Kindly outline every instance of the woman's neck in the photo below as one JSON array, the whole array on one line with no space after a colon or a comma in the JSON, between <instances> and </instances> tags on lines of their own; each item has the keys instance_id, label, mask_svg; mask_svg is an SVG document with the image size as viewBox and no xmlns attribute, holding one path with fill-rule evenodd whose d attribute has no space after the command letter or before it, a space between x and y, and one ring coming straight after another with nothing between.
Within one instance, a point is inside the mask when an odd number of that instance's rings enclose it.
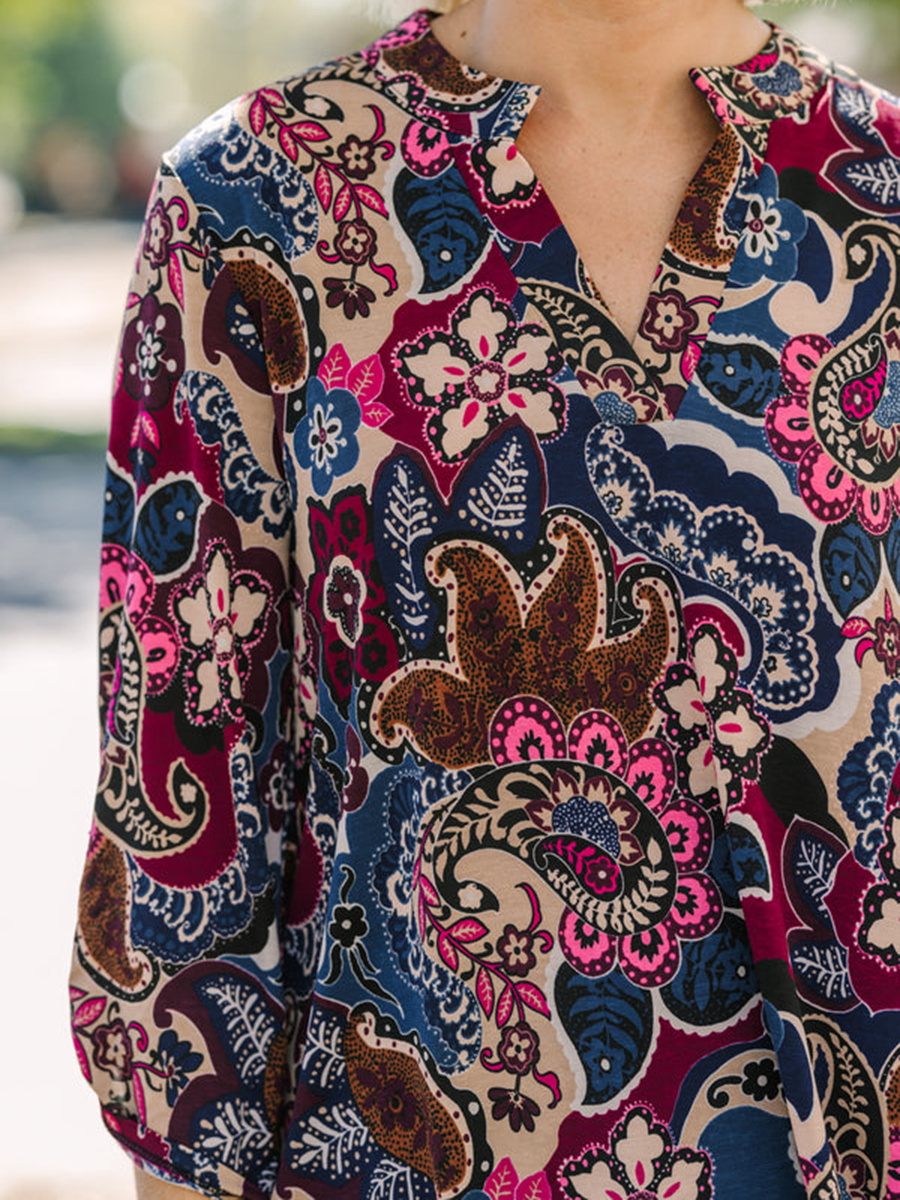
<instances>
[{"instance_id":1,"label":"woman's neck","mask_svg":"<svg viewBox=\"0 0 900 1200\"><path fill-rule=\"evenodd\" d=\"M458 59L489 74L541 85L543 105L583 118L602 112L607 121L626 115L633 129L636 112L650 122L680 103L693 104L688 78L690 67L738 63L750 57L764 44L769 30L737 0L470 0L467 4L434 22L436 36Z\"/></svg>"}]
</instances>

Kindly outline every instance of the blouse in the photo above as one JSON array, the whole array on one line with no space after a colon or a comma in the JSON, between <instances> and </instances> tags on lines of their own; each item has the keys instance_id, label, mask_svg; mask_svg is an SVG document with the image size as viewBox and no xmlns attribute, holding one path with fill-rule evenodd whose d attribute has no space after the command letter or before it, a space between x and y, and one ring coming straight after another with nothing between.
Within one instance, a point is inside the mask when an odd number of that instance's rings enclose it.
<instances>
[{"instance_id":1,"label":"blouse","mask_svg":"<svg viewBox=\"0 0 900 1200\"><path fill-rule=\"evenodd\" d=\"M441 47L420 11L367 49L248 95L217 113L165 156L147 214L121 340L108 459L100 611L102 770L81 893L71 993L75 1049L111 1132L143 1168L211 1196L330 1200L879 1200L900 1190L900 103L778 30L750 62L691 72L722 128L678 212L633 345L622 335L516 140L539 89L470 70Z\"/></svg>"}]
</instances>

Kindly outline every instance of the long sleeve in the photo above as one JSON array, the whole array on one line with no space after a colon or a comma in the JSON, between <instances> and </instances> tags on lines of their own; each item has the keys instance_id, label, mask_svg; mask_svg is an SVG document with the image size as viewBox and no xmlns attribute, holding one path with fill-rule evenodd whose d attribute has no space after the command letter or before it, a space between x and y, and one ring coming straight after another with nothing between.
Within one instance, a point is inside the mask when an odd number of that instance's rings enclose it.
<instances>
[{"instance_id":1,"label":"long sleeve","mask_svg":"<svg viewBox=\"0 0 900 1200\"><path fill-rule=\"evenodd\" d=\"M292 580L292 508L284 475L280 433L287 388L272 387L273 369L296 384L303 366L286 360L278 320L248 257L226 261L206 207L196 203L172 162L164 163L150 201L124 322L108 452L100 602L101 774L81 891L71 989L73 1036L81 1069L100 1099L106 1124L141 1167L210 1195L268 1196L277 1166L285 1087L286 1048L299 1015L298 989L283 979L286 882L296 862L305 764L305 716L294 707L297 589Z\"/></svg>"}]
</instances>

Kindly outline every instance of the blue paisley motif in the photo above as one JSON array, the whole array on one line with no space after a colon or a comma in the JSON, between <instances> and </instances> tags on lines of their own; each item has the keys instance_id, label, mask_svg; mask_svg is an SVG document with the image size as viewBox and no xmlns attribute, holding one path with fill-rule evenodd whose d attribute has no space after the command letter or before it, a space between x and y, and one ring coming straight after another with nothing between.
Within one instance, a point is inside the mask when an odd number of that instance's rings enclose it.
<instances>
[{"instance_id":1,"label":"blue paisley motif","mask_svg":"<svg viewBox=\"0 0 900 1200\"><path fill-rule=\"evenodd\" d=\"M221 484L231 510L249 522L262 519L263 529L275 536L283 535L292 519L287 485L264 471L254 455L232 396L217 378L202 372L185 372L176 395L176 406L186 405L203 444L221 447L219 470Z\"/></svg>"},{"instance_id":2,"label":"blue paisley motif","mask_svg":"<svg viewBox=\"0 0 900 1200\"><path fill-rule=\"evenodd\" d=\"M265 846L265 820L257 794L252 760L245 746L241 745L234 752L231 762L232 787L235 800L235 818L239 829L236 858L208 884L188 890L167 887L143 873L134 861L130 860L133 896L131 932L134 944L149 951L163 961L171 964L192 962L209 951L215 942L233 938L251 925L257 900L270 884L274 886L274 867L270 867Z\"/></svg>"},{"instance_id":3,"label":"blue paisley motif","mask_svg":"<svg viewBox=\"0 0 900 1200\"><path fill-rule=\"evenodd\" d=\"M568 1035L573 1041L575 1049L586 1075L586 1095L579 1101L590 1105L603 1104L623 1098L642 1071L652 1046L655 1030L653 994L634 985L618 969L600 978L587 978L565 964L557 974L555 986L556 1005Z\"/></svg>"},{"instance_id":4,"label":"blue paisley motif","mask_svg":"<svg viewBox=\"0 0 900 1200\"><path fill-rule=\"evenodd\" d=\"M111 465L107 465L106 481L104 502L103 537L104 542L125 546L129 544L132 532L135 508L134 486L132 482L117 472Z\"/></svg>"},{"instance_id":5,"label":"blue paisley motif","mask_svg":"<svg viewBox=\"0 0 900 1200\"><path fill-rule=\"evenodd\" d=\"M682 963L673 981L661 990L668 1011L690 1026L699 1027L716 1025L734 1018L758 996L759 988L743 920L732 913L726 912L717 930L705 939L682 942Z\"/></svg>"},{"instance_id":6,"label":"blue paisley motif","mask_svg":"<svg viewBox=\"0 0 900 1200\"><path fill-rule=\"evenodd\" d=\"M278 244L291 247L290 257L300 256L313 248L318 234L318 206L312 187L294 165L282 154L278 154L238 124L234 117L222 112L213 116L180 144L174 155L174 165L185 184L207 198L207 221L223 238L229 239L242 228L249 228L255 236L269 234Z\"/></svg>"},{"instance_id":7,"label":"blue paisley motif","mask_svg":"<svg viewBox=\"0 0 900 1200\"><path fill-rule=\"evenodd\" d=\"M878 853L884 843L884 820L888 798L900 760L900 683L890 682L881 688L875 699L872 710L871 735L856 743L842 764L838 773L837 792L843 810L859 833L854 846L854 856L865 867L876 870Z\"/></svg>"},{"instance_id":8,"label":"blue paisley motif","mask_svg":"<svg viewBox=\"0 0 900 1200\"><path fill-rule=\"evenodd\" d=\"M736 503L726 511L719 504L705 508L654 479L657 459L647 426L631 430L596 427L586 439L586 461L595 493L613 524L644 551L690 577L706 581L731 597L759 628L763 641L752 686L761 704L774 712L808 704L818 690L829 696L837 681L836 674L822 664L825 644L819 626L814 579L800 556L778 546L788 544L783 535L771 537L767 526L771 520L760 483L758 497L742 489L744 503L756 500L755 511ZM708 452L695 448L678 447L685 456L684 469L696 474L721 468ZM674 473L669 453L666 469Z\"/></svg>"},{"instance_id":9,"label":"blue paisley motif","mask_svg":"<svg viewBox=\"0 0 900 1200\"><path fill-rule=\"evenodd\" d=\"M134 538L134 549L156 576L170 575L186 566L194 556L198 521L206 499L191 478L185 477L164 483L146 494L139 507Z\"/></svg>"},{"instance_id":10,"label":"blue paisley motif","mask_svg":"<svg viewBox=\"0 0 900 1200\"><path fill-rule=\"evenodd\" d=\"M413 881L420 824L432 802L465 787L468 776L446 772L434 765L419 771L409 760L401 769L383 771L374 783L363 812L377 812L378 838L372 843L381 850L374 860L373 883L376 894L385 911L384 920L395 970L381 980L399 1000L405 1012L420 1011L420 1034L441 1069L457 1071L471 1065L480 1048L481 1026L478 1007L472 993L452 972L426 955L417 925Z\"/></svg>"}]
</instances>

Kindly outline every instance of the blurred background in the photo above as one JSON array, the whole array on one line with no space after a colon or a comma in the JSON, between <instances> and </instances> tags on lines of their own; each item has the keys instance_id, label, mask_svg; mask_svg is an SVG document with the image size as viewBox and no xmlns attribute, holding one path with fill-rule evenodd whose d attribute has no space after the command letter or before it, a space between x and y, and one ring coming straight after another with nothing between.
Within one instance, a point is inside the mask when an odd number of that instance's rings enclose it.
<instances>
[{"instance_id":1,"label":"blurred background","mask_svg":"<svg viewBox=\"0 0 900 1200\"><path fill-rule=\"evenodd\" d=\"M0 1001L0 1200L127 1200L131 1167L102 1130L91 1095L80 1079L68 1041L65 981L77 885L96 773L94 618L104 435L115 346L140 220L159 154L191 126L233 96L372 39L386 23L368 15L365 0L0 0L0 734L5 851L0 876L5 981ZM900 91L900 0L840 0L834 5L770 5L758 10L892 91Z\"/></svg>"}]
</instances>

